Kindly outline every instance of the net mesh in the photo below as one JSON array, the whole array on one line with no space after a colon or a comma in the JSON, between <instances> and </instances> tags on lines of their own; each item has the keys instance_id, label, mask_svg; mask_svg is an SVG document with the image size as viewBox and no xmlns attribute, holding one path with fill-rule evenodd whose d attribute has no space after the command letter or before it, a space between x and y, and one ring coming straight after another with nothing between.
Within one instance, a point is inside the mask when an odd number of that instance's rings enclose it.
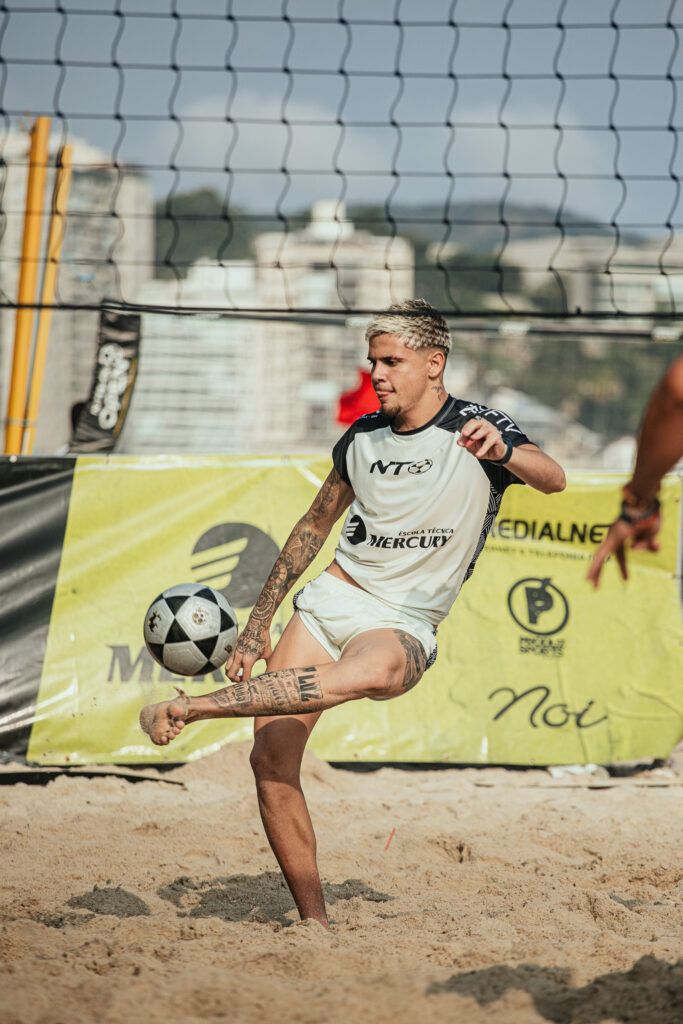
<instances>
[{"instance_id":1,"label":"net mesh","mask_svg":"<svg viewBox=\"0 0 683 1024\"><path fill-rule=\"evenodd\" d=\"M328 454L345 427L339 421L340 395L359 391L366 350L358 324L337 325L322 317L314 323L177 315L144 313L138 378L118 451L142 454L157 452L304 453L314 451ZM455 325L444 380L448 392L504 411L523 427L528 436L567 467L629 472L632 466L636 433L644 405L672 355L672 345L643 337L610 337L606 334L479 331Z\"/></svg>"},{"instance_id":2,"label":"net mesh","mask_svg":"<svg viewBox=\"0 0 683 1024\"><path fill-rule=\"evenodd\" d=\"M418 5L402 0L344 0L323 6L310 0L85 0L81 3L0 4L0 155L3 159L0 299L7 308L16 303L17 221L22 215L26 144L20 119L40 115L53 118L53 160L60 141L75 143L75 170L56 306L93 309L104 299L154 309L367 313L414 290L454 317L677 317L682 301L680 178L680 4L674 0L571 0L428 0ZM223 268L210 289L190 280L201 260Z\"/></svg>"},{"instance_id":3,"label":"net mesh","mask_svg":"<svg viewBox=\"0 0 683 1024\"><path fill-rule=\"evenodd\" d=\"M44 229L61 146L73 146L73 170L56 292L37 450L52 450L68 429L68 408L89 390L99 310L104 305L143 313L139 374L119 451L226 451L327 450L340 431L336 416L339 394L357 385L365 316L410 296L424 297L448 316L455 340L447 383L451 391L504 408L565 464L627 468L641 409L679 341L683 290L679 81L683 72L681 0L377 0L281 0L87 0L46 3L0 2L0 384L6 392L21 254L30 127L36 117L51 118Z\"/></svg>"}]
</instances>

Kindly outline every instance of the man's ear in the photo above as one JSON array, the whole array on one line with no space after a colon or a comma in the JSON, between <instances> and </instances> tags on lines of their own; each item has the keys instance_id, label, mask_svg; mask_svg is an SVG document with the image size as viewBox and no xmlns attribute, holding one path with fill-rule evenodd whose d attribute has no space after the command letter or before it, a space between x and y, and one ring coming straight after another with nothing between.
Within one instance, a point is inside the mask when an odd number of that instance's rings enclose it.
<instances>
[{"instance_id":1,"label":"man's ear","mask_svg":"<svg viewBox=\"0 0 683 1024\"><path fill-rule=\"evenodd\" d=\"M431 380L439 378L443 373L445 365L445 354L441 348L434 348L430 350L427 362L428 375Z\"/></svg>"}]
</instances>

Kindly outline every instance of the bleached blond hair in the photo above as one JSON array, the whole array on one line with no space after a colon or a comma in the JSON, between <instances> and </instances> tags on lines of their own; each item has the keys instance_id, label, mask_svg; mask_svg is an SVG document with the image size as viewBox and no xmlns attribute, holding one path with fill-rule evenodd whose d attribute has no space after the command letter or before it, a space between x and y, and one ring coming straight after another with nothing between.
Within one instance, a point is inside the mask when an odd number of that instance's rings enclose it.
<instances>
[{"instance_id":1,"label":"bleached blond hair","mask_svg":"<svg viewBox=\"0 0 683 1024\"><path fill-rule=\"evenodd\" d=\"M445 319L438 311L423 299L410 299L403 302L394 304L372 318L366 329L365 339L368 343L375 337L382 334L389 334L398 336L408 348L415 350L433 347L442 349L447 355L451 347L451 339Z\"/></svg>"}]
</instances>

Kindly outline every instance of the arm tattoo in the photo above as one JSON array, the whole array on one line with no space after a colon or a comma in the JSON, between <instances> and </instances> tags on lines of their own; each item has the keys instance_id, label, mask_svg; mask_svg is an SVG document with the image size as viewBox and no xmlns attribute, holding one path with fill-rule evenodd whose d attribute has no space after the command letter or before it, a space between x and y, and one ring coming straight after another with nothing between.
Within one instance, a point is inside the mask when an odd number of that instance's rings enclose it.
<instances>
[{"instance_id":1,"label":"arm tattoo","mask_svg":"<svg viewBox=\"0 0 683 1024\"><path fill-rule=\"evenodd\" d=\"M256 653L260 652L262 632L268 629L275 611L294 582L310 564L324 543L325 537L306 528L301 520L293 530L277 560L264 586L238 642L238 648L245 653Z\"/></svg>"},{"instance_id":2,"label":"arm tattoo","mask_svg":"<svg viewBox=\"0 0 683 1024\"><path fill-rule=\"evenodd\" d=\"M224 712L227 717L251 717L261 715L283 715L309 713L324 710L326 706L318 672L314 666L301 669L289 669L266 673L252 680L244 680L208 695L214 706Z\"/></svg>"},{"instance_id":3,"label":"arm tattoo","mask_svg":"<svg viewBox=\"0 0 683 1024\"><path fill-rule=\"evenodd\" d=\"M402 684L403 692L408 691L417 684L425 670L427 658L423 647L417 639L404 631L394 629L393 631L404 650L406 662Z\"/></svg>"},{"instance_id":4,"label":"arm tattoo","mask_svg":"<svg viewBox=\"0 0 683 1024\"><path fill-rule=\"evenodd\" d=\"M275 563L238 642L238 648L245 653L258 653L263 632L268 629L275 611L293 584L312 562L326 540L332 525L332 516L339 507L345 485L338 473L333 468L322 486L308 512L296 524Z\"/></svg>"},{"instance_id":5,"label":"arm tattoo","mask_svg":"<svg viewBox=\"0 0 683 1024\"><path fill-rule=\"evenodd\" d=\"M334 467L324 482L314 501L308 514L314 520L326 519L334 509L339 499L341 487L344 483Z\"/></svg>"}]
</instances>

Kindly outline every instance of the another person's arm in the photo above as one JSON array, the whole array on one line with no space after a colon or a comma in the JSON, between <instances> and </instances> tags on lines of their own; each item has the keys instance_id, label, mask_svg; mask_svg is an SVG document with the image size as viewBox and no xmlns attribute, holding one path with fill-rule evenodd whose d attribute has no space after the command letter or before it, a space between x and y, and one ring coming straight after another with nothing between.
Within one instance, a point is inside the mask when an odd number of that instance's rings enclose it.
<instances>
[{"instance_id":1,"label":"another person's arm","mask_svg":"<svg viewBox=\"0 0 683 1024\"><path fill-rule=\"evenodd\" d=\"M504 461L506 468L521 480L543 493L552 493L562 491L566 485L565 472L559 464L533 444L527 443L513 447L503 437L499 430L486 418L472 418L465 423L461 431L458 444L466 449L479 460Z\"/></svg>"},{"instance_id":2,"label":"another person's arm","mask_svg":"<svg viewBox=\"0 0 683 1024\"><path fill-rule=\"evenodd\" d=\"M309 566L322 547L336 521L352 502L354 494L351 487L343 481L336 469L332 469L305 515L297 522L277 559L242 632L239 637L233 653L226 666L226 675L235 682L238 678L249 679L254 663L261 658L268 658L272 652L269 631L275 612L294 583Z\"/></svg>"},{"instance_id":3,"label":"another person's arm","mask_svg":"<svg viewBox=\"0 0 683 1024\"><path fill-rule=\"evenodd\" d=\"M633 475L624 488L621 514L611 525L605 538L594 554L587 576L594 586L598 586L603 565L610 554L615 554L623 578L627 580L626 541L635 549L658 550L657 535L661 525L657 495L662 477L674 467L683 454L683 355L670 367L655 390L646 408L640 432Z\"/></svg>"}]
</instances>

